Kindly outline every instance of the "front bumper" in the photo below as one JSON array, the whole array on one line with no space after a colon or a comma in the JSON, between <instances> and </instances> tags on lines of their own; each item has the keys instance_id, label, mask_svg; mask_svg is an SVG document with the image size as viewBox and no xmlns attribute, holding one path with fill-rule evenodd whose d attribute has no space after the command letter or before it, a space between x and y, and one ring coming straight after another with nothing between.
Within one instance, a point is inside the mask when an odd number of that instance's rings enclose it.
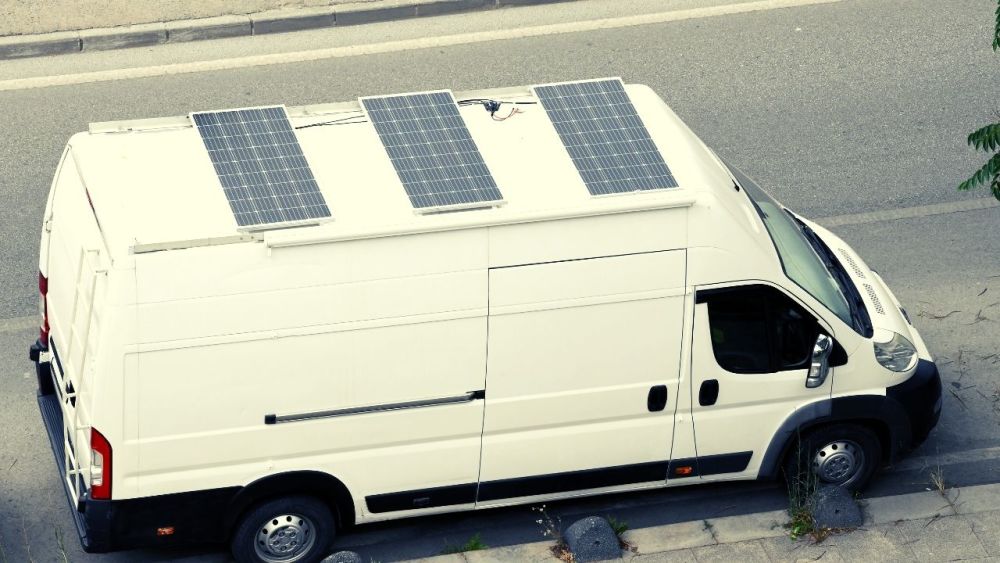
<instances>
[{"instance_id":1,"label":"front bumper","mask_svg":"<svg viewBox=\"0 0 1000 563\"><path fill-rule=\"evenodd\" d=\"M909 444L902 444L911 448L915 448L925 441L931 430L935 427L939 420L942 408L942 385L938 369L935 363L931 361L920 359L915 372L909 379L897 385L888 387L886 394L888 398L899 404L909 420L910 434Z\"/></svg>"}]
</instances>

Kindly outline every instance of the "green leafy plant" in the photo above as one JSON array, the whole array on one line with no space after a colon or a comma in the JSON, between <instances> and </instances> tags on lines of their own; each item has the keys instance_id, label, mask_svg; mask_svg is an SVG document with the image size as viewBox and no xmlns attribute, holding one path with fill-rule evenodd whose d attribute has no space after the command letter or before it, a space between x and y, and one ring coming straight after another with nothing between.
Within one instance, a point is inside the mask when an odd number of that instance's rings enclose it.
<instances>
[{"instance_id":1,"label":"green leafy plant","mask_svg":"<svg viewBox=\"0 0 1000 563\"><path fill-rule=\"evenodd\" d=\"M443 554L452 554L473 551L483 550L488 548L489 546L483 543L481 537L481 533L476 533L467 541L463 544L459 545L447 545L443 551Z\"/></svg>"},{"instance_id":2,"label":"green leafy plant","mask_svg":"<svg viewBox=\"0 0 1000 563\"><path fill-rule=\"evenodd\" d=\"M993 154L985 164L969 178L961 183L957 188L961 191L966 191L982 186L988 186L991 193L996 199L1000 200L1000 122L987 125L969 135L967 140L968 144L978 150ZM993 51L1000 51L1000 0L999 0L996 12L996 22L992 42Z\"/></svg>"}]
</instances>

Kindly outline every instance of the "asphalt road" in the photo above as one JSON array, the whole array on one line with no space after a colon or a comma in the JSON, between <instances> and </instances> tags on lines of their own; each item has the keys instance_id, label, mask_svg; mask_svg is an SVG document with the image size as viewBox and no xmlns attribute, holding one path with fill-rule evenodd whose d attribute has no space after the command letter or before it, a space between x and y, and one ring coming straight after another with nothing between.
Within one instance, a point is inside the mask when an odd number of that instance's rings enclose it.
<instances>
[{"instance_id":1,"label":"asphalt road","mask_svg":"<svg viewBox=\"0 0 1000 563\"><path fill-rule=\"evenodd\" d=\"M638 25L593 25L592 20L736 3L731 0L589 0L579 2L287 35L0 63L0 237L0 429L0 561L91 561L226 560L222 551L136 552L90 557L80 551L36 408L26 349L33 337L23 317L37 313L35 282L39 223L52 172L68 137L94 121L184 114L197 110L279 103L294 105L351 99L361 95L445 88L460 90L612 75L653 86L706 142L756 178L788 206L812 218L943 203L906 219L844 224L834 229L880 271L904 302L941 364L946 386L943 421L919 452L874 484L868 495L893 494L929 486L929 471L941 465L945 478L957 486L1000 480L1000 388L996 377L1000 336L1000 208L961 212L946 203L985 197L984 193L960 194L953 187L985 160L964 146L967 133L991 119L1000 102L1000 56L989 51L992 0L859 0ZM461 543L478 531L490 546L541 539L532 512L519 508L364 527L338 541L383 561L436 553L447 543ZM785 502L779 488L764 484L741 484L624 495L559 503L551 509L566 520L592 512L616 515L636 527L694 518L778 508ZM209 59L232 60L220 70L130 78L114 69L190 63ZM411 41L389 52L304 59L303 51L388 42ZM106 70L108 80L46 87L46 79ZM501 31L511 37L490 42L438 40L462 33ZM236 59L264 53L278 55L276 64L252 65ZM575 24L580 30L521 32L541 24ZM12 79L39 78L30 88L19 88Z\"/></svg>"}]
</instances>

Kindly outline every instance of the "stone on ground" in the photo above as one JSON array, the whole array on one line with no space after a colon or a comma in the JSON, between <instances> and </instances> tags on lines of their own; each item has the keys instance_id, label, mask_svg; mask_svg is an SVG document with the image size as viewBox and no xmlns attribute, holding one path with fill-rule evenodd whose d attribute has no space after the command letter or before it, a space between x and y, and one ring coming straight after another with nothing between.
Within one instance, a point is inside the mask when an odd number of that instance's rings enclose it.
<instances>
[{"instance_id":1,"label":"stone on ground","mask_svg":"<svg viewBox=\"0 0 1000 563\"><path fill-rule=\"evenodd\" d=\"M576 522L569 527L564 534L564 539L576 562L587 562L621 558L621 550L618 538L608 521L600 517L590 516Z\"/></svg>"},{"instance_id":2,"label":"stone on ground","mask_svg":"<svg viewBox=\"0 0 1000 563\"><path fill-rule=\"evenodd\" d=\"M328 556L321 561L321 563L364 563L363 559L358 553L351 551L340 551Z\"/></svg>"},{"instance_id":3,"label":"stone on ground","mask_svg":"<svg viewBox=\"0 0 1000 563\"><path fill-rule=\"evenodd\" d=\"M856 528L861 526L863 522L863 516L860 508L850 491L842 487L834 485L823 485L818 488L815 495L814 520L817 528Z\"/></svg>"}]
</instances>

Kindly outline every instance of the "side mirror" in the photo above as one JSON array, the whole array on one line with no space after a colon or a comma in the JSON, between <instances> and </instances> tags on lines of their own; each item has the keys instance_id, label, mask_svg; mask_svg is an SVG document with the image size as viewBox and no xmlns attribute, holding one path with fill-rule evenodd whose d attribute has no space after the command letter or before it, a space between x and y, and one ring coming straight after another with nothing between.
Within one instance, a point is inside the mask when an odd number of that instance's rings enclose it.
<instances>
[{"instance_id":1,"label":"side mirror","mask_svg":"<svg viewBox=\"0 0 1000 563\"><path fill-rule=\"evenodd\" d=\"M829 359L833 346L833 340L830 336L823 334L819 334L816 340L812 354L811 365L806 380L806 388L814 388L822 386L828 376L829 370Z\"/></svg>"}]
</instances>

